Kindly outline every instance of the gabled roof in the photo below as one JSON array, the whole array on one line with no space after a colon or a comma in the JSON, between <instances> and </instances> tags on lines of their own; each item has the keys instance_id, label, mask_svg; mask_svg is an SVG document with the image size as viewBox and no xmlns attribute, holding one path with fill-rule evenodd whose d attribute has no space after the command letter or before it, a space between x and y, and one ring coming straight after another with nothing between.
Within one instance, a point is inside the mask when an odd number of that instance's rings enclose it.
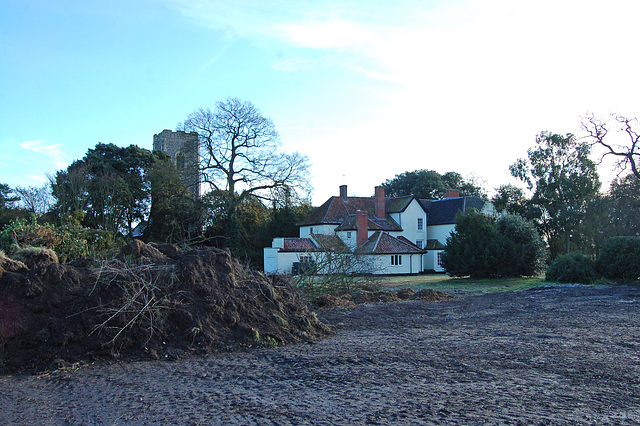
<instances>
[{"instance_id":1,"label":"gabled roof","mask_svg":"<svg viewBox=\"0 0 640 426\"><path fill-rule=\"evenodd\" d=\"M348 248L340 238L336 235L314 234L313 233L312 238L317 242L320 249L333 251L339 253L344 253L349 252Z\"/></svg>"},{"instance_id":2,"label":"gabled roof","mask_svg":"<svg viewBox=\"0 0 640 426\"><path fill-rule=\"evenodd\" d=\"M322 205L314 210L308 217L298 224L302 226L323 224L334 224L339 225L350 215L355 215L357 210L362 210L367 211L370 215L374 215L374 202L373 198L368 197L349 197L345 200L340 197L333 196Z\"/></svg>"},{"instance_id":3,"label":"gabled roof","mask_svg":"<svg viewBox=\"0 0 640 426\"><path fill-rule=\"evenodd\" d=\"M315 244L311 239L307 238L285 238L283 242L283 247L282 251L291 251L296 252L309 251L313 251L317 250L317 246Z\"/></svg>"},{"instance_id":4,"label":"gabled roof","mask_svg":"<svg viewBox=\"0 0 640 426\"><path fill-rule=\"evenodd\" d=\"M403 230L388 214L391 213L399 213L405 210L412 201L417 198L413 195L393 198L385 198L385 208L387 215L384 219L375 217L375 197L349 197L343 198L338 196L334 196L329 199L298 224L299 226L326 225L341 225L341 230L351 230L355 229L355 215L358 210L366 211L370 217L369 225L371 230L399 231Z\"/></svg>"},{"instance_id":5,"label":"gabled roof","mask_svg":"<svg viewBox=\"0 0 640 426\"><path fill-rule=\"evenodd\" d=\"M402 231L402 228L398 225L396 221L389 216L387 216L383 219L380 219L370 215L369 214L368 219L367 229L370 230L397 231ZM336 231L342 231L357 230L357 225L356 214L352 215L348 215L344 221L334 230Z\"/></svg>"},{"instance_id":6,"label":"gabled roof","mask_svg":"<svg viewBox=\"0 0 640 426\"><path fill-rule=\"evenodd\" d=\"M377 231L369 237L369 239L359 248L354 252L357 254L419 254L423 253L423 250L416 246L405 238L402 237L398 238L393 237L385 232Z\"/></svg>"},{"instance_id":7,"label":"gabled roof","mask_svg":"<svg viewBox=\"0 0 640 426\"><path fill-rule=\"evenodd\" d=\"M413 195L404 196L400 197L386 199L386 213L398 213L403 212L416 197Z\"/></svg>"},{"instance_id":8,"label":"gabled roof","mask_svg":"<svg viewBox=\"0 0 640 426\"><path fill-rule=\"evenodd\" d=\"M448 198L441 200L433 200L423 199L419 200L426 210L428 215L427 225L455 224L455 218L458 212L465 213L468 209L473 208L480 210L484 207L485 202L480 198L472 196L466 196L462 197Z\"/></svg>"}]
</instances>

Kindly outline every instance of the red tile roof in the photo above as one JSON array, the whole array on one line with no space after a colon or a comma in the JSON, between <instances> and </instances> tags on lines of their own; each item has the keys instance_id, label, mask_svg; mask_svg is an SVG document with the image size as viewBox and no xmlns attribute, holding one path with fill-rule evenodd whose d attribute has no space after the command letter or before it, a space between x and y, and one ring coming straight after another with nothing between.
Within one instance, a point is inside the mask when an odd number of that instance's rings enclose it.
<instances>
[{"instance_id":1,"label":"red tile roof","mask_svg":"<svg viewBox=\"0 0 640 426\"><path fill-rule=\"evenodd\" d=\"M304 251L314 251L318 249L312 240L308 238L284 238L283 251L293 251L297 252Z\"/></svg>"},{"instance_id":2,"label":"red tile roof","mask_svg":"<svg viewBox=\"0 0 640 426\"><path fill-rule=\"evenodd\" d=\"M336 252L341 253L345 253L350 251L343 241L336 235L314 234L313 233L312 237L318 244L319 248Z\"/></svg>"},{"instance_id":3,"label":"red tile roof","mask_svg":"<svg viewBox=\"0 0 640 426\"><path fill-rule=\"evenodd\" d=\"M383 219L380 219L373 216L369 215L367 224L368 230L398 231L402 231L402 228L389 216ZM340 231L357 230L356 215L348 215L345 219L334 231Z\"/></svg>"},{"instance_id":4,"label":"red tile roof","mask_svg":"<svg viewBox=\"0 0 640 426\"><path fill-rule=\"evenodd\" d=\"M369 216L369 230L400 231L403 229L387 214L389 213L395 213L403 211L415 197L409 196L385 199L385 209L387 213L385 218L377 218L375 215L375 197L351 197L343 198L334 196L327 200L324 204L317 208L306 218L297 225L302 226L306 226L324 224L330 224L341 225L341 230L355 230L355 215L358 210L366 211Z\"/></svg>"},{"instance_id":5,"label":"red tile roof","mask_svg":"<svg viewBox=\"0 0 640 426\"><path fill-rule=\"evenodd\" d=\"M385 232L378 231L373 234L361 247L356 250L356 253L361 254L420 254L425 252L405 238L396 238Z\"/></svg>"}]
</instances>

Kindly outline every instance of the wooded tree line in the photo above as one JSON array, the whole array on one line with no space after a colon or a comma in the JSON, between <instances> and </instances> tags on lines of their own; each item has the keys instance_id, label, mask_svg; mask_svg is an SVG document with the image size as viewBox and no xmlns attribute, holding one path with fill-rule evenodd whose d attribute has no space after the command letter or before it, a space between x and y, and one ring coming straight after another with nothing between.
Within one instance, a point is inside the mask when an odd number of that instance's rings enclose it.
<instances>
[{"instance_id":1,"label":"wooded tree line","mask_svg":"<svg viewBox=\"0 0 640 426\"><path fill-rule=\"evenodd\" d=\"M137 225L143 224L143 238L152 241L185 244L207 244L230 248L237 256L258 260L274 236L298 236L297 223L312 211L309 199L308 160L298 153L288 154L280 151L280 142L274 124L250 103L231 98L217 104L213 110L200 109L189 115L178 129L198 132L201 152L200 167L204 189L202 197L196 198L186 189L173 162L165 153L146 150L133 145L124 148L100 142L82 158L51 176L48 184L40 188L13 188L0 184L0 226L35 215L40 221L58 225L71 223L130 239ZM571 134L562 135L545 132L538 135L526 158L520 159L510 166L511 174L522 182L526 189L511 184L499 186L491 200L499 211L520 216L533 224L547 245L551 259L570 251L578 251L595 256L609 238L616 236L639 236L640 217L637 120L616 116L606 121L590 116L583 120L584 129L590 137L581 141ZM448 189L458 189L461 194L490 199L480 184L455 172L441 174L431 169L404 172L383 183L388 196L414 194L421 198L440 199ZM623 173L602 193L596 165L591 158L593 147L602 147L607 155L615 155ZM626 135L625 143L614 142L613 134Z\"/></svg>"},{"instance_id":2,"label":"wooded tree line","mask_svg":"<svg viewBox=\"0 0 640 426\"><path fill-rule=\"evenodd\" d=\"M0 225L35 214L41 221L58 225L73 223L86 228L100 230L117 238L130 238L137 234L150 241L184 244L202 244L230 248L238 257L256 259L262 256L262 248L269 245L274 236L297 236L296 224L310 212L307 158L297 154L281 153L279 136L272 121L264 117L253 104L233 98L217 103L214 110L200 109L191 114L179 126L179 130L195 131L199 134L201 158L199 166L205 191L203 197L195 198L186 188L171 158L163 152L145 150L134 145L124 148L111 144L99 143L82 158L51 176L47 187L28 189L0 186ZM45 197L46 208L41 205L39 196Z\"/></svg>"}]
</instances>

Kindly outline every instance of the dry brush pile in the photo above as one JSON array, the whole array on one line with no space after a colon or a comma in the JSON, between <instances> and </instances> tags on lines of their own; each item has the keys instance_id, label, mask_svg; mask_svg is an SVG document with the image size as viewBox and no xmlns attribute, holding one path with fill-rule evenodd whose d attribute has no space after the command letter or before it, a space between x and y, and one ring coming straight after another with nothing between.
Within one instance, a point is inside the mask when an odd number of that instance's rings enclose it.
<instances>
[{"instance_id":1,"label":"dry brush pile","mask_svg":"<svg viewBox=\"0 0 640 426\"><path fill-rule=\"evenodd\" d=\"M206 248L182 252L173 246L149 245L136 241L123 248L119 256L108 261L81 259L63 265L41 251L32 253L32 257L21 262L0 255L0 372L35 371L58 368L77 362L116 357L175 359L184 355L253 346L267 346L318 339L331 332L315 315L287 281L280 278L271 278L244 268L224 250Z\"/></svg>"}]
</instances>

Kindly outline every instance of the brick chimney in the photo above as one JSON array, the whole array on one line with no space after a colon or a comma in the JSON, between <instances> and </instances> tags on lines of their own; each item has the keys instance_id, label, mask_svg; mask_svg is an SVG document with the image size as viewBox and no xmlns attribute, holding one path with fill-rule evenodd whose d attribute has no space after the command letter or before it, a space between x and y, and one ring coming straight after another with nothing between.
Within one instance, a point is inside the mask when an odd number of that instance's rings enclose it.
<instances>
[{"instance_id":1,"label":"brick chimney","mask_svg":"<svg viewBox=\"0 0 640 426\"><path fill-rule=\"evenodd\" d=\"M348 199L347 198L347 185L342 185L339 187L340 193L340 198L344 200Z\"/></svg>"},{"instance_id":2,"label":"brick chimney","mask_svg":"<svg viewBox=\"0 0 640 426\"><path fill-rule=\"evenodd\" d=\"M375 216L380 219L386 218L385 194L384 187L380 186L375 186L375 198L374 202L375 210Z\"/></svg>"},{"instance_id":3,"label":"brick chimney","mask_svg":"<svg viewBox=\"0 0 640 426\"><path fill-rule=\"evenodd\" d=\"M366 211L358 210L356 212L356 218L357 238L356 242L358 247L362 246L366 242L368 238L368 214Z\"/></svg>"},{"instance_id":4,"label":"brick chimney","mask_svg":"<svg viewBox=\"0 0 640 426\"><path fill-rule=\"evenodd\" d=\"M459 192L459 190L449 189L447 189L445 194L445 198L456 198L460 197Z\"/></svg>"}]
</instances>

